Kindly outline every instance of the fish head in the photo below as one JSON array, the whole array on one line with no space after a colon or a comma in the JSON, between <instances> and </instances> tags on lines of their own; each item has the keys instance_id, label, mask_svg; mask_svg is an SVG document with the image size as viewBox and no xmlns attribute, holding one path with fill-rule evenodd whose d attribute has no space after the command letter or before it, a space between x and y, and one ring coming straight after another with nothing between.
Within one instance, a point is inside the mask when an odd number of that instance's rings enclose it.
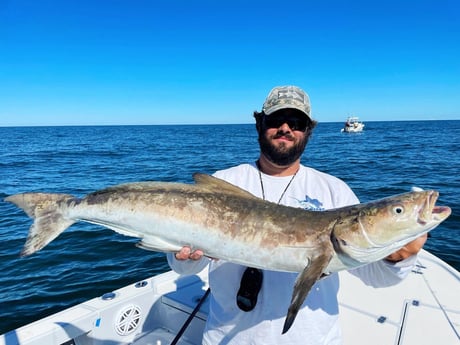
<instances>
[{"instance_id":1,"label":"fish head","mask_svg":"<svg viewBox=\"0 0 460 345\"><path fill-rule=\"evenodd\" d=\"M351 208L333 228L332 238L337 255L347 256L348 260L361 263L367 263L379 260L398 250L411 241L435 228L451 214L451 208L444 206L435 206L439 193L433 190L415 191L386 198L369 203L357 205Z\"/></svg>"}]
</instances>

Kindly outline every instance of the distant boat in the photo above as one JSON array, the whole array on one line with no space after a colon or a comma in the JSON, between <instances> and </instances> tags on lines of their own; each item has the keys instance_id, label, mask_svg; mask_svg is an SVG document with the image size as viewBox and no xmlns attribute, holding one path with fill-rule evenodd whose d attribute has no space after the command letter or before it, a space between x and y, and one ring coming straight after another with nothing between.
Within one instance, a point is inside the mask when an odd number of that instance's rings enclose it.
<instances>
[{"instance_id":1,"label":"distant boat","mask_svg":"<svg viewBox=\"0 0 460 345\"><path fill-rule=\"evenodd\" d=\"M364 126L365 126L363 122L360 122L358 117L350 116L352 117L348 117L344 125L344 128L341 129L341 132L354 133L363 131Z\"/></svg>"}]
</instances>

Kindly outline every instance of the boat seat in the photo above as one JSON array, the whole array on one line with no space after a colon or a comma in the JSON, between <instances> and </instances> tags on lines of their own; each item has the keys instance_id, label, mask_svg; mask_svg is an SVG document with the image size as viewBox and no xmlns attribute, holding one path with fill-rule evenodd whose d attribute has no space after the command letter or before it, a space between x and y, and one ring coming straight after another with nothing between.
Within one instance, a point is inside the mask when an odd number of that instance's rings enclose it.
<instances>
[{"instance_id":1,"label":"boat seat","mask_svg":"<svg viewBox=\"0 0 460 345\"><path fill-rule=\"evenodd\" d=\"M197 304L203 296L205 292L203 288L201 281L198 285L198 283L190 285L185 289L179 289L176 291L163 295L161 298L162 303L176 309L181 310L189 314L193 311ZM208 313L209 307L209 298L204 301L200 308L195 317L199 318L204 321L206 321Z\"/></svg>"}]
</instances>

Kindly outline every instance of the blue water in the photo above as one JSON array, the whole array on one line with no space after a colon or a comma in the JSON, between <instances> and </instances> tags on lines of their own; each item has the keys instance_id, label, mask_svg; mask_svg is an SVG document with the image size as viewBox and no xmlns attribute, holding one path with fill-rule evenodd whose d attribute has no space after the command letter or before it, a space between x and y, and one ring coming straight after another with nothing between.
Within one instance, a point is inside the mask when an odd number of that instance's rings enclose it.
<instances>
[{"instance_id":1,"label":"blue water","mask_svg":"<svg viewBox=\"0 0 460 345\"><path fill-rule=\"evenodd\" d=\"M257 159L259 153L254 125L200 125L194 126L145 126L0 128L0 313L0 334L37 319L168 269L164 255L135 247L136 240L90 224L80 223L73 226L41 251L27 258L18 257L31 222L17 207L3 201L3 197L20 192L39 191L70 193L79 196L118 183L147 180L192 182L191 175L195 172L211 173L216 170ZM413 186L440 191L439 205L449 205L453 210L451 217L432 232L426 248L460 270L460 215L457 208L460 203L460 121L425 121L421 122L368 122L364 132L356 134L340 133L341 123L319 123L303 157L303 163L342 178L350 185L363 202L408 191Z\"/></svg>"}]
</instances>

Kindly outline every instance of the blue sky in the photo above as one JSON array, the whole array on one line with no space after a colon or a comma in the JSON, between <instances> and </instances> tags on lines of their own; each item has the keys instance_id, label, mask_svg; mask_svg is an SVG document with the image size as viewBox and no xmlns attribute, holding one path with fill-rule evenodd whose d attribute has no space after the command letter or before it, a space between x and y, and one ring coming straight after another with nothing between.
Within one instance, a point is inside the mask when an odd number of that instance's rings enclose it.
<instances>
[{"instance_id":1,"label":"blue sky","mask_svg":"<svg viewBox=\"0 0 460 345\"><path fill-rule=\"evenodd\" d=\"M227 1L83 0L0 0L0 126L45 125L253 123L252 112L260 109L267 94L276 85L299 85L310 95L313 115L319 122L342 121L352 113L365 121L390 120L460 119L460 2L456 0L314 1L260 1L238 0Z\"/></svg>"}]
</instances>

